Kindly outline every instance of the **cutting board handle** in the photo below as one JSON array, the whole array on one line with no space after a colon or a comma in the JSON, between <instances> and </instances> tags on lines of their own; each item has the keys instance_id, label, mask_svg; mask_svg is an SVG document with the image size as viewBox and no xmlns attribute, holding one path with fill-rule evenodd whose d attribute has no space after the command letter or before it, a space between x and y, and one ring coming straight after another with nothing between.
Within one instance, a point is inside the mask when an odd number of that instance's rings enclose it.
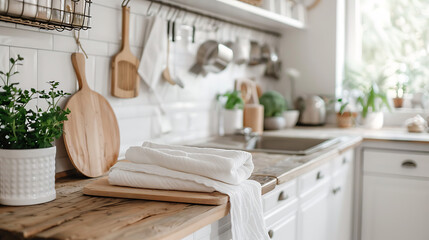
<instances>
[{"instance_id":1,"label":"cutting board handle","mask_svg":"<svg viewBox=\"0 0 429 240\"><path fill-rule=\"evenodd\" d=\"M79 90L85 89L89 89L89 87L86 79L85 70L85 56L81 53L73 53L71 57L72 62L78 81L79 86Z\"/></svg>"},{"instance_id":2,"label":"cutting board handle","mask_svg":"<svg viewBox=\"0 0 429 240\"><path fill-rule=\"evenodd\" d=\"M124 6L122 8L122 40L123 38L122 45L122 49L128 48L127 49L131 48L130 47L129 42L129 23L130 7Z\"/></svg>"}]
</instances>

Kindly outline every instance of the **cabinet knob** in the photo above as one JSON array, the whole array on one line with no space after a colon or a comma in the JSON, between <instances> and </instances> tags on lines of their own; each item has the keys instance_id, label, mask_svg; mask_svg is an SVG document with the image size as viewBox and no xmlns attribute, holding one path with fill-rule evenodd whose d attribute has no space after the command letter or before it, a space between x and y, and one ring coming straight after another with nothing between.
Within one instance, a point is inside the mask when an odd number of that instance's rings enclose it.
<instances>
[{"instance_id":1,"label":"cabinet knob","mask_svg":"<svg viewBox=\"0 0 429 240\"><path fill-rule=\"evenodd\" d=\"M279 194L278 201L283 201L288 199L289 197L287 193L286 195L283 191Z\"/></svg>"},{"instance_id":2,"label":"cabinet knob","mask_svg":"<svg viewBox=\"0 0 429 240\"><path fill-rule=\"evenodd\" d=\"M341 192L341 187L337 187L333 189L332 192L334 195L338 193L340 190Z\"/></svg>"},{"instance_id":3,"label":"cabinet knob","mask_svg":"<svg viewBox=\"0 0 429 240\"><path fill-rule=\"evenodd\" d=\"M402 167L407 168L415 168L417 167L417 163L415 161L411 160L406 160L402 162Z\"/></svg>"},{"instance_id":4,"label":"cabinet knob","mask_svg":"<svg viewBox=\"0 0 429 240\"><path fill-rule=\"evenodd\" d=\"M269 237L272 239L274 235L274 231L273 230L269 230L268 233Z\"/></svg>"},{"instance_id":5,"label":"cabinet knob","mask_svg":"<svg viewBox=\"0 0 429 240\"><path fill-rule=\"evenodd\" d=\"M320 171L317 173L316 180L320 180L324 178L324 176L322 172Z\"/></svg>"},{"instance_id":6,"label":"cabinet knob","mask_svg":"<svg viewBox=\"0 0 429 240\"><path fill-rule=\"evenodd\" d=\"M344 157L342 163L345 164L347 163L347 159L348 158Z\"/></svg>"}]
</instances>

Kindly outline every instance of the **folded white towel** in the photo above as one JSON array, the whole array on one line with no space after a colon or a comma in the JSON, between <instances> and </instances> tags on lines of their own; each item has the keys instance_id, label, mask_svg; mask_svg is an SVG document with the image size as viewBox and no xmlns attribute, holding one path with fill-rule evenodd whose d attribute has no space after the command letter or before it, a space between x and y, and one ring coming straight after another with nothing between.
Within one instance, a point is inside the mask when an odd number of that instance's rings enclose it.
<instances>
[{"instance_id":1,"label":"folded white towel","mask_svg":"<svg viewBox=\"0 0 429 240\"><path fill-rule=\"evenodd\" d=\"M263 216L261 197L261 186L257 181L247 180L253 170L253 163L250 153L240 151L187 147L163 145L145 142L142 147L131 147L126 154L126 158L133 162L119 162L112 167L109 173L109 183L115 185L174 190L197 191L210 192L215 190L228 195L230 199L232 233L233 239L246 239L252 240L269 239L265 227Z\"/></svg>"},{"instance_id":2,"label":"folded white towel","mask_svg":"<svg viewBox=\"0 0 429 240\"><path fill-rule=\"evenodd\" d=\"M239 184L249 178L254 168L251 154L247 152L241 151L228 150L205 148L201 148L155 144L156 143L145 142L142 147L132 147L127 150L125 157L128 160L135 163L157 165L169 169L182 172L203 176L227 183L232 184Z\"/></svg>"}]
</instances>

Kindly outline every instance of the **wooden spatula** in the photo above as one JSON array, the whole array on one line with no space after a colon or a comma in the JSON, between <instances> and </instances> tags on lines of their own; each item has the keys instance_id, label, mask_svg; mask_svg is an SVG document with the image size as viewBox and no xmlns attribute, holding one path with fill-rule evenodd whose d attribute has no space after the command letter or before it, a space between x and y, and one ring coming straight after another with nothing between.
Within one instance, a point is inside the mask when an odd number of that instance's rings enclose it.
<instances>
[{"instance_id":1,"label":"wooden spatula","mask_svg":"<svg viewBox=\"0 0 429 240\"><path fill-rule=\"evenodd\" d=\"M116 117L110 105L103 96L91 90L88 85L85 74L85 59L83 54L79 53L74 53L71 57L78 81L79 85L79 91L72 96L65 106L71 110L67 120L64 124L64 141L67 152L72 163L79 172L88 177L97 177L102 175L108 171L112 165L116 163L118 157L120 145L120 140L119 129Z\"/></svg>"},{"instance_id":2,"label":"wooden spatula","mask_svg":"<svg viewBox=\"0 0 429 240\"><path fill-rule=\"evenodd\" d=\"M132 53L130 49L129 38L129 20L130 8L126 6L122 6L122 46L121 50L118 54L113 57L112 64L112 72L111 93L113 96L123 98L132 98L138 96L139 84L139 76L137 70L139 65L139 61Z\"/></svg>"}]
</instances>

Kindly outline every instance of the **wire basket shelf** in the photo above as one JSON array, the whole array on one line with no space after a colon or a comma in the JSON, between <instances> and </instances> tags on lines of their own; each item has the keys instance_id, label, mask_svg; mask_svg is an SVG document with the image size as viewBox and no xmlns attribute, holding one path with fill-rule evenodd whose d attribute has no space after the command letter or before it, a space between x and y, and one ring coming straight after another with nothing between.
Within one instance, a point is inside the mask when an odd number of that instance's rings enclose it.
<instances>
[{"instance_id":1,"label":"wire basket shelf","mask_svg":"<svg viewBox=\"0 0 429 240\"><path fill-rule=\"evenodd\" d=\"M93 0L0 0L0 21L8 22L35 27L43 29L62 31L67 30L85 30L90 29L90 7Z\"/></svg>"}]
</instances>

